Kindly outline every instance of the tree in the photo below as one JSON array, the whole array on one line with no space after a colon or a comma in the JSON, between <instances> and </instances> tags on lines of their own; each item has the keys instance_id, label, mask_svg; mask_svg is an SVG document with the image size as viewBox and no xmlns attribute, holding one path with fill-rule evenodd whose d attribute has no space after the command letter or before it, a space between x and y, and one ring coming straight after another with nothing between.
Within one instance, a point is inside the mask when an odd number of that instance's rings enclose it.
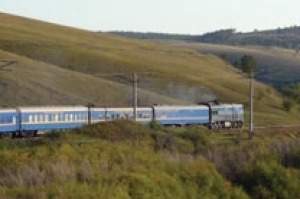
<instances>
[{"instance_id":1,"label":"tree","mask_svg":"<svg viewBox=\"0 0 300 199\"><path fill-rule=\"evenodd\" d=\"M250 55L243 55L245 56L241 57L241 67L242 71L250 76L251 75L253 74L250 74L256 70L256 62L254 58Z\"/></svg>"},{"instance_id":2,"label":"tree","mask_svg":"<svg viewBox=\"0 0 300 199\"><path fill-rule=\"evenodd\" d=\"M294 107L295 103L295 101L289 98L288 98L284 100L282 106L283 104L283 108L288 112Z\"/></svg>"}]
</instances>

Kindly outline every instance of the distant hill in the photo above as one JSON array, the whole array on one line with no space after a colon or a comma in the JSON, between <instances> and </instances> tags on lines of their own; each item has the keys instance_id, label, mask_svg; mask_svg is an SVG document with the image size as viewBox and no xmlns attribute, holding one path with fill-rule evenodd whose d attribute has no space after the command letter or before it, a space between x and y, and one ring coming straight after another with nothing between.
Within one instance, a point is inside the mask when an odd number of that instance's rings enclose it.
<instances>
[{"instance_id":1,"label":"distant hill","mask_svg":"<svg viewBox=\"0 0 300 199\"><path fill-rule=\"evenodd\" d=\"M193 41L195 37L191 35L176 34L158 33L147 32L147 33L138 32L126 31L111 31L106 33L113 34L130 38L139 39L148 39L167 40L189 40Z\"/></svg>"},{"instance_id":2,"label":"distant hill","mask_svg":"<svg viewBox=\"0 0 300 199\"><path fill-rule=\"evenodd\" d=\"M248 45L271 46L275 46L292 49L296 49L296 50L300 49L300 26L293 26L295 27L284 28L280 28L272 30L258 31L251 32L247 33L241 33L237 32L233 29L223 30L205 34L201 36L194 38L194 42L195 41L206 43L216 43L220 44L239 45Z\"/></svg>"},{"instance_id":3,"label":"distant hill","mask_svg":"<svg viewBox=\"0 0 300 199\"><path fill-rule=\"evenodd\" d=\"M291 27L283 28L279 28L271 30L255 31L247 33L236 32L236 29L226 29L208 33L201 35L186 35L174 34L152 33L124 32L121 31L117 32L110 32L110 33L127 37L139 39L147 39L170 40L180 40L196 42L220 44L237 45L235 46L244 45L274 46L298 50L300 49L300 26L293 26Z\"/></svg>"}]
</instances>

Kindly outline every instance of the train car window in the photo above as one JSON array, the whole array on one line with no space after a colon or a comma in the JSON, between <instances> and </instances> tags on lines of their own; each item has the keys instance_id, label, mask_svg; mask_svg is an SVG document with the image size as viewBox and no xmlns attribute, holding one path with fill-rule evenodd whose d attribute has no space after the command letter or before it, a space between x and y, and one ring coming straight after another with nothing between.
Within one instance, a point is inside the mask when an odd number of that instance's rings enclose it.
<instances>
[{"instance_id":1,"label":"train car window","mask_svg":"<svg viewBox=\"0 0 300 199\"><path fill-rule=\"evenodd\" d=\"M47 114L45 114L45 121L48 122L49 120L49 115Z\"/></svg>"},{"instance_id":2,"label":"train car window","mask_svg":"<svg viewBox=\"0 0 300 199\"><path fill-rule=\"evenodd\" d=\"M212 113L212 115L218 115L218 110L213 110Z\"/></svg>"},{"instance_id":3,"label":"train car window","mask_svg":"<svg viewBox=\"0 0 300 199\"><path fill-rule=\"evenodd\" d=\"M68 121L69 119L69 115L67 114L65 114L65 121Z\"/></svg>"},{"instance_id":4,"label":"train car window","mask_svg":"<svg viewBox=\"0 0 300 199\"><path fill-rule=\"evenodd\" d=\"M73 114L70 114L70 121L73 121Z\"/></svg>"},{"instance_id":5,"label":"train car window","mask_svg":"<svg viewBox=\"0 0 300 199\"><path fill-rule=\"evenodd\" d=\"M33 118L32 115L29 115L28 118L28 122L31 123L33 122ZM23 120L26 121L25 117Z\"/></svg>"},{"instance_id":6,"label":"train car window","mask_svg":"<svg viewBox=\"0 0 300 199\"><path fill-rule=\"evenodd\" d=\"M44 115L42 114L39 115L39 120L40 122L44 121Z\"/></svg>"},{"instance_id":7,"label":"train car window","mask_svg":"<svg viewBox=\"0 0 300 199\"><path fill-rule=\"evenodd\" d=\"M87 119L87 114L83 114L83 121L86 121Z\"/></svg>"},{"instance_id":8,"label":"train car window","mask_svg":"<svg viewBox=\"0 0 300 199\"><path fill-rule=\"evenodd\" d=\"M38 122L38 115L36 114L34 114L34 122Z\"/></svg>"},{"instance_id":9,"label":"train car window","mask_svg":"<svg viewBox=\"0 0 300 199\"><path fill-rule=\"evenodd\" d=\"M57 114L54 114L54 119L56 122L59 121L59 114L55 113Z\"/></svg>"},{"instance_id":10,"label":"train car window","mask_svg":"<svg viewBox=\"0 0 300 199\"><path fill-rule=\"evenodd\" d=\"M74 114L74 121L77 121L77 114Z\"/></svg>"},{"instance_id":11,"label":"train car window","mask_svg":"<svg viewBox=\"0 0 300 199\"><path fill-rule=\"evenodd\" d=\"M58 115L58 119L59 121L63 121L63 114L61 113L59 114Z\"/></svg>"}]
</instances>

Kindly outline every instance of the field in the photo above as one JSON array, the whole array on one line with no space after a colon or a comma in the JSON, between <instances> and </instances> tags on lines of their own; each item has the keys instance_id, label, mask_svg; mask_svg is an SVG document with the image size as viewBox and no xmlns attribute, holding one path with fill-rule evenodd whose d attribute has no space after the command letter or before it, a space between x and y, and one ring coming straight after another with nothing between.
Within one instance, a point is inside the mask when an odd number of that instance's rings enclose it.
<instances>
[{"instance_id":1,"label":"field","mask_svg":"<svg viewBox=\"0 0 300 199\"><path fill-rule=\"evenodd\" d=\"M18 62L0 71L1 82L0 87L1 97L0 101L2 106L41 105L64 104L85 104L90 102L100 106L130 106L132 102L132 73L137 71L139 80L139 96L138 105L165 104L190 104L215 99L225 102L243 103L248 109L248 79L241 75L239 71L215 56L201 54L197 50L177 48L151 42L134 40L102 33L96 33L14 16L0 13L0 60L14 60ZM299 112L296 108L289 114L282 109L282 97L276 90L256 81L255 86L255 125L266 125L299 123Z\"/></svg>"},{"instance_id":2,"label":"field","mask_svg":"<svg viewBox=\"0 0 300 199\"><path fill-rule=\"evenodd\" d=\"M265 132L256 135L251 139L243 132L213 132L201 127L175 128L164 128L160 126L151 129L128 121L116 121L108 123L98 124L66 132L53 132L37 139L27 140L12 140L4 137L0 141L0 198L129 198L137 199L146 198L203 198L234 198L238 199L249 198L280 198L284 199L297 198L299 194L300 179L299 164L299 130L294 130L290 132Z\"/></svg>"}]
</instances>

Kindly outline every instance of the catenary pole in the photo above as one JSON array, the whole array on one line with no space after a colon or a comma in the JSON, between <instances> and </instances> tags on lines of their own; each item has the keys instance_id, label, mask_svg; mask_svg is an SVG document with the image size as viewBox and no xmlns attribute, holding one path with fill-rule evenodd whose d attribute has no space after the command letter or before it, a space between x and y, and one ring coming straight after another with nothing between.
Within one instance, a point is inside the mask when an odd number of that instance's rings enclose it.
<instances>
[{"instance_id":1,"label":"catenary pole","mask_svg":"<svg viewBox=\"0 0 300 199\"><path fill-rule=\"evenodd\" d=\"M137 74L135 71L133 74L133 109L134 113L133 111L134 121L138 120L137 119Z\"/></svg>"},{"instance_id":2,"label":"catenary pole","mask_svg":"<svg viewBox=\"0 0 300 199\"><path fill-rule=\"evenodd\" d=\"M249 127L249 134L251 138L253 134L253 95L254 91L253 78L253 72L251 68L250 73L250 96L249 94L250 98L249 100L250 102L250 116L249 120L250 118Z\"/></svg>"}]
</instances>

